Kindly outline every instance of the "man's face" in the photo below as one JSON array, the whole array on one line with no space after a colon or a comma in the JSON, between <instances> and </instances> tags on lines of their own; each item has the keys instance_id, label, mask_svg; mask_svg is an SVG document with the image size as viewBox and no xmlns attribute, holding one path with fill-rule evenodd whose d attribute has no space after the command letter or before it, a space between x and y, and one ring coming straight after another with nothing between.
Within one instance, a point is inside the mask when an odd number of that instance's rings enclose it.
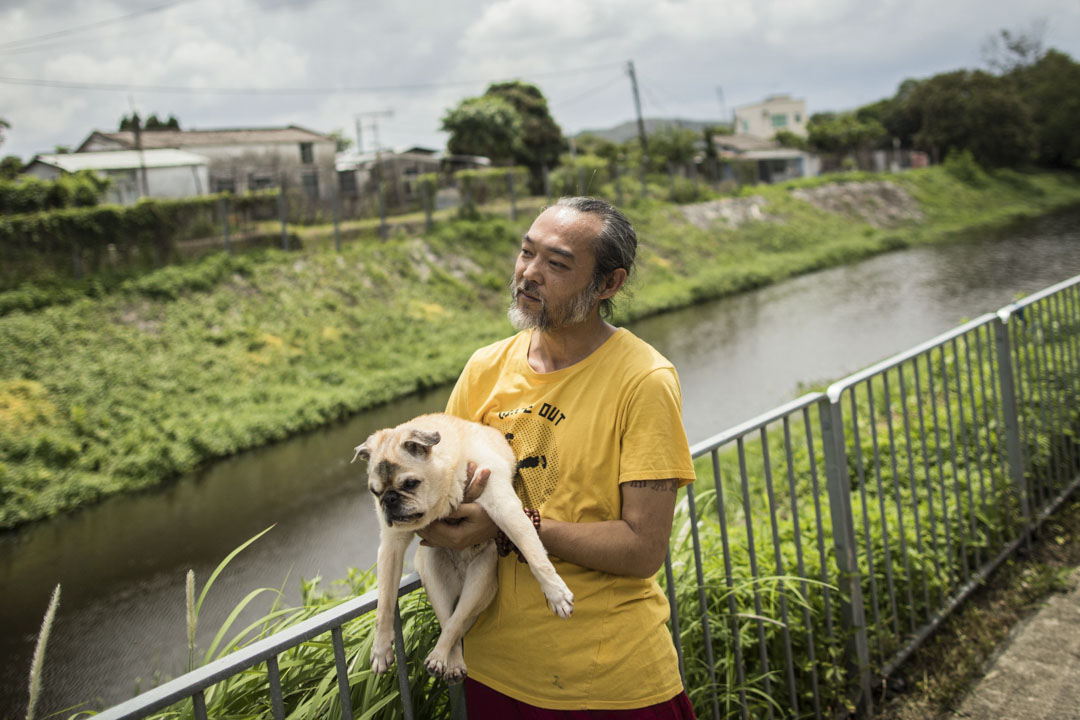
<instances>
[{"instance_id":1,"label":"man's face","mask_svg":"<svg viewBox=\"0 0 1080 720\"><path fill-rule=\"evenodd\" d=\"M536 328L542 330L553 330L582 323L596 311L601 289L593 285L594 255L592 243L604 225L602 219L572 209L554 206L539 215L523 238L511 285L512 300L508 315L516 329Z\"/></svg>"}]
</instances>

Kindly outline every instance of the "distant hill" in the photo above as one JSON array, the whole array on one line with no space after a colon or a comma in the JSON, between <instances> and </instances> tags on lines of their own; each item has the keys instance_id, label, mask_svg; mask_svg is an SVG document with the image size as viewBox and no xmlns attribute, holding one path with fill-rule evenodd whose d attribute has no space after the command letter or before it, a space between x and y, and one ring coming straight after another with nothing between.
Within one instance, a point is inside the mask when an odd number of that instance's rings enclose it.
<instances>
[{"instance_id":1,"label":"distant hill","mask_svg":"<svg viewBox=\"0 0 1080 720\"><path fill-rule=\"evenodd\" d=\"M645 118L644 122L647 135L664 128L673 127L679 127L689 129L700 134L704 127L726 123L718 120L691 120L676 118ZM607 129L587 129L575 134L575 138L589 133L616 143L621 143L636 138L638 134L637 122L632 120Z\"/></svg>"}]
</instances>

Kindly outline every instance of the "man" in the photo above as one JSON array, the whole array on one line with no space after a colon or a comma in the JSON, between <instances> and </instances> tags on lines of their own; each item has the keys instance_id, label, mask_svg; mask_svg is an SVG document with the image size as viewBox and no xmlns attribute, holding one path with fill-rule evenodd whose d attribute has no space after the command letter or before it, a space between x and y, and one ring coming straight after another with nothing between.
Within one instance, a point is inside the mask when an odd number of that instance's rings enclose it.
<instances>
[{"instance_id":1,"label":"man","mask_svg":"<svg viewBox=\"0 0 1080 720\"><path fill-rule=\"evenodd\" d=\"M511 286L510 319L520 333L474 353L448 401L447 412L503 430L519 460L516 486L526 508L539 510L538 534L576 599L572 618L562 621L551 612L532 574L511 553L498 562L499 593L464 639L469 719L579 717L584 709L609 718L693 718L693 712L681 684L675 651L666 623L670 608L655 578L666 557L678 487L693 481L694 472L681 419L681 394L674 367L645 342L607 322L613 300L633 268L637 239L630 222L612 205L594 198L564 198L538 216L522 240ZM426 543L461 548L495 537L497 528L477 505L465 503L450 523L438 522L421 533Z\"/></svg>"}]
</instances>

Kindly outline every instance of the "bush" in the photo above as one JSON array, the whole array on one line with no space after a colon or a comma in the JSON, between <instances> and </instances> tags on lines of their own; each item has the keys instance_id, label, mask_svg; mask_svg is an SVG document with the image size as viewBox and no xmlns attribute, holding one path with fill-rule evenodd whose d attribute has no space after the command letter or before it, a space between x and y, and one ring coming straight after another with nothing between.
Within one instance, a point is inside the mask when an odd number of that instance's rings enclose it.
<instances>
[{"instance_id":1,"label":"bush","mask_svg":"<svg viewBox=\"0 0 1080 720\"><path fill-rule=\"evenodd\" d=\"M55 180L49 181L27 176L18 180L0 180L0 214L19 214L74 207L97 206L110 184L109 180L101 178L91 171L81 171L74 174L66 174Z\"/></svg>"}]
</instances>

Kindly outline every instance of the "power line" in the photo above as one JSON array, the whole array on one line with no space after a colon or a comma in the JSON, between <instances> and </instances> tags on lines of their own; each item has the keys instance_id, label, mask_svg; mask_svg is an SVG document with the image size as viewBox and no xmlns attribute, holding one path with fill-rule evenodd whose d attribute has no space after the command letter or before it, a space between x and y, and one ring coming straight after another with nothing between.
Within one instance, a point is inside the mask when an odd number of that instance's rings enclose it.
<instances>
[{"instance_id":1,"label":"power line","mask_svg":"<svg viewBox=\"0 0 1080 720\"><path fill-rule=\"evenodd\" d=\"M193 0L172 0L174 1L160 5L142 9L125 15L80 26L23 39L0 43L0 50L7 48L37 43L44 40L48 40L88 31L101 27L127 21L139 17L163 11L184 3L190 2Z\"/></svg>"},{"instance_id":2,"label":"power line","mask_svg":"<svg viewBox=\"0 0 1080 720\"><path fill-rule=\"evenodd\" d=\"M5 84L72 89L125 92L154 92L178 94L207 95L311 95L360 94L378 92L403 92L455 87L475 86L479 84L497 82L490 80L452 81L398 85L377 85L365 86L256 88L252 87L206 87L200 88L181 86L65 81L37 78L0 77L0 84ZM615 63L602 65L532 74L531 79L583 73L614 67Z\"/></svg>"}]
</instances>

